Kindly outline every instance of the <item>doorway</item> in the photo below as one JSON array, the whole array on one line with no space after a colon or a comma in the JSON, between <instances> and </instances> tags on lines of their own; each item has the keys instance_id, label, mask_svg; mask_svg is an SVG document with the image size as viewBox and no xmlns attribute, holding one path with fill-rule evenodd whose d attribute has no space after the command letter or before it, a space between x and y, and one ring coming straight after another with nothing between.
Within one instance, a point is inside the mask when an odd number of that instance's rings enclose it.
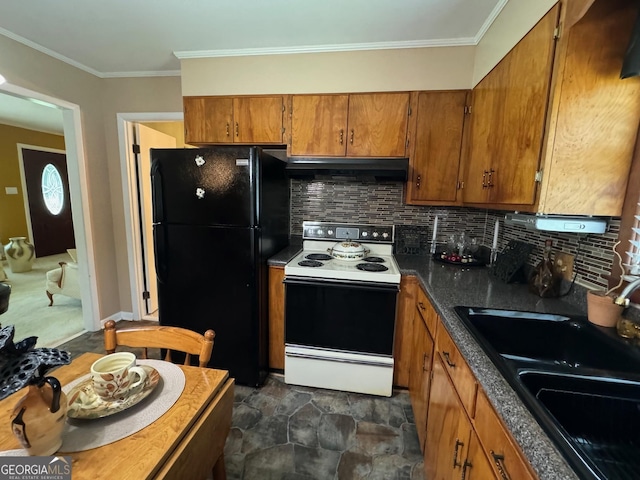
<instances>
[{"instance_id":1,"label":"doorway","mask_svg":"<svg viewBox=\"0 0 640 480\"><path fill-rule=\"evenodd\" d=\"M27 101L31 101L62 111L62 117L68 168L68 178L73 221L75 228L75 243L77 252L78 268L82 306L82 321L84 329L90 331L97 331L100 327L98 301L91 224L91 216L88 208L89 200L87 189L86 161L81 118L81 111L79 105L7 83L0 84L0 94L7 94Z\"/></svg>"},{"instance_id":2,"label":"doorway","mask_svg":"<svg viewBox=\"0 0 640 480\"><path fill-rule=\"evenodd\" d=\"M26 215L29 237L34 245L36 257L42 257L65 253L69 249L75 249L75 239L67 167L66 152L42 147L18 144L18 155L22 180Z\"/></svg>"},{"instance_id":3,"label":"doorway","mask_svg":"<svg viewBox=\"0 0 640 480\"><path fill-rule=\"evenodd\" d=\"M124 200L125 217L131 298L133 319L157 320L157 287L155 273L155 256L153 251L152 228L152 212L150 177L150 148L172 148L184 146L184 139L171 131L183 131L182 121L183 117L182 111L169 113L130 113L117 115L121 160L121 171Z\"/></svg>"}]
</instances>

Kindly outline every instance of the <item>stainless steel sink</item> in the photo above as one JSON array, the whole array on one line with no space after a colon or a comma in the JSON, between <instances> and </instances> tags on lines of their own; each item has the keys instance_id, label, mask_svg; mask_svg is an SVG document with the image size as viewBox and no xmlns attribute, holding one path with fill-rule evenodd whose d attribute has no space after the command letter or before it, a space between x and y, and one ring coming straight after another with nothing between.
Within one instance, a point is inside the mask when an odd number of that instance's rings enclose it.
<instances>
[{"instance_id":1,"label":"stainless steel sink","mask_svg":"<svg viewBox=\"0 0 640 480\"><path fill-rule=\"evenodd\" d=\"M579 316L566 316L516 311L466 307L455 307L455 311L464 324L580 476L584 478L609 479L624 479L637 478L640 471L640 351L609 329L598 327Z\"/></svg>"}]
</instances>

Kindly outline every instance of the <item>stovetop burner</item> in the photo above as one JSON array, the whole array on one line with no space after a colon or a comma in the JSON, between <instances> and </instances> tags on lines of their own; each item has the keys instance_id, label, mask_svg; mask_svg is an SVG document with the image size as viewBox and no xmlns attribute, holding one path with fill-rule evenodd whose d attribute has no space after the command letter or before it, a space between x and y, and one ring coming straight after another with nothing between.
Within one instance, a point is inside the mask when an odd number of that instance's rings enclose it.
<instances>
[{"instance_id":1,"label":"stovetop burner","mask_svg":"<svg viewBox=\"0 0 640 480\"><path fill-rule=\"evenodd\" d=\"M327 254L319 253L313 253L305 256L305 258L309 260L322 261L327 261L332 259L333 257Z\"/></svg>"},{"instance_id":2,"label":"stovetop burner","mask_svg":"<svg viewBox=\"0 0 640 480\"><path fill-rule=\"evenodd\" d=\"M385 261L383 258L374 256L369 256L363 259L364 262L377 263L384 263Z\"/></svg>"},{"instance_id":3,"label":"stovetop burner","mask_svg":"<svg viewBox=\"0 0 640 480\"><path fill-rule=\"evenodd\" d=\"M361 263L356 265L356 267L360 270L366 271L369 272L381 272L386 271L389 269L387 267L378 263Z\"/></svg>"},{"instance_id":4,"label":"stovetop burner","mask_svg":"<svg viewBox=\"0 0 640 480\"><path fill-rule=\"evenodd\" d=\"M319 261L313 260L303 260L299 262L298 261L298 265L305 267L319 267L323 266L323 263Z\"/></svg>"}]
</instances>

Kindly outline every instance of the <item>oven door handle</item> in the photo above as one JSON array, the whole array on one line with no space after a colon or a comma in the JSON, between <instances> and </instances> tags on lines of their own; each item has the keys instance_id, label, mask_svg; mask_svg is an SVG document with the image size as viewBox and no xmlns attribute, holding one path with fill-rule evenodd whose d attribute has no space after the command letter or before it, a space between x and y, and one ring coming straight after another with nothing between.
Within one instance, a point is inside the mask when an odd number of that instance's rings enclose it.
<instances>
[{"instance_id":1,"label":"oven door handle","mask_svg":"<svg viewBox=\"0 0 640 480\"><path fill-rule=\"evenodd\" d=\"M352 359L346 358L329 357L325 356L315 355L306 353L286 352L284 356L295 358L301 358L311 360L327 361L330 362L345 363L361 365L365 365L387 367L393 367L393 363L371 360Z\"/></svg>"},{"instance_id":2,"label":"oven door handle","mask_svg":"<svg viewBox=\"0 0 640 480\"><path fill-rule=\"evenodd\" d=\"M325 287L329 286L344 287L367 290L387 291L399 291L400 289L399 285L387 283L366 282L351 280L339 280L333 279L329 280L315 279L311 279L304 277L285 277L283 283L293 285L298 285L321 286Z\"/></svg>"}]
</instances>

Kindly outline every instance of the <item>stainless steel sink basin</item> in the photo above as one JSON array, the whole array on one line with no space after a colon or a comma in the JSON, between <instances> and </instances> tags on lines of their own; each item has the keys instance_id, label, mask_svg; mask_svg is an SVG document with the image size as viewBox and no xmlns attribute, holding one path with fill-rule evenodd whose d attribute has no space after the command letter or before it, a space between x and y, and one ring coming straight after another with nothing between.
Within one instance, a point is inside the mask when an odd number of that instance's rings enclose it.
<instances>
[{"instance_id":1,"label":"stainless steel sink basin","mask_svg":"<svg viewBox=\"0 0 640 480\"><path fill-rule=\"evenodd\" d=\"M623 479L638 478L640 470L640 350L618 336L614 330L595 326L580 316L567 316L505 310L465 307L455 307L455 311L464 324L577 472L582 478L611 479Z\"/></svg>"}]
</instances>

